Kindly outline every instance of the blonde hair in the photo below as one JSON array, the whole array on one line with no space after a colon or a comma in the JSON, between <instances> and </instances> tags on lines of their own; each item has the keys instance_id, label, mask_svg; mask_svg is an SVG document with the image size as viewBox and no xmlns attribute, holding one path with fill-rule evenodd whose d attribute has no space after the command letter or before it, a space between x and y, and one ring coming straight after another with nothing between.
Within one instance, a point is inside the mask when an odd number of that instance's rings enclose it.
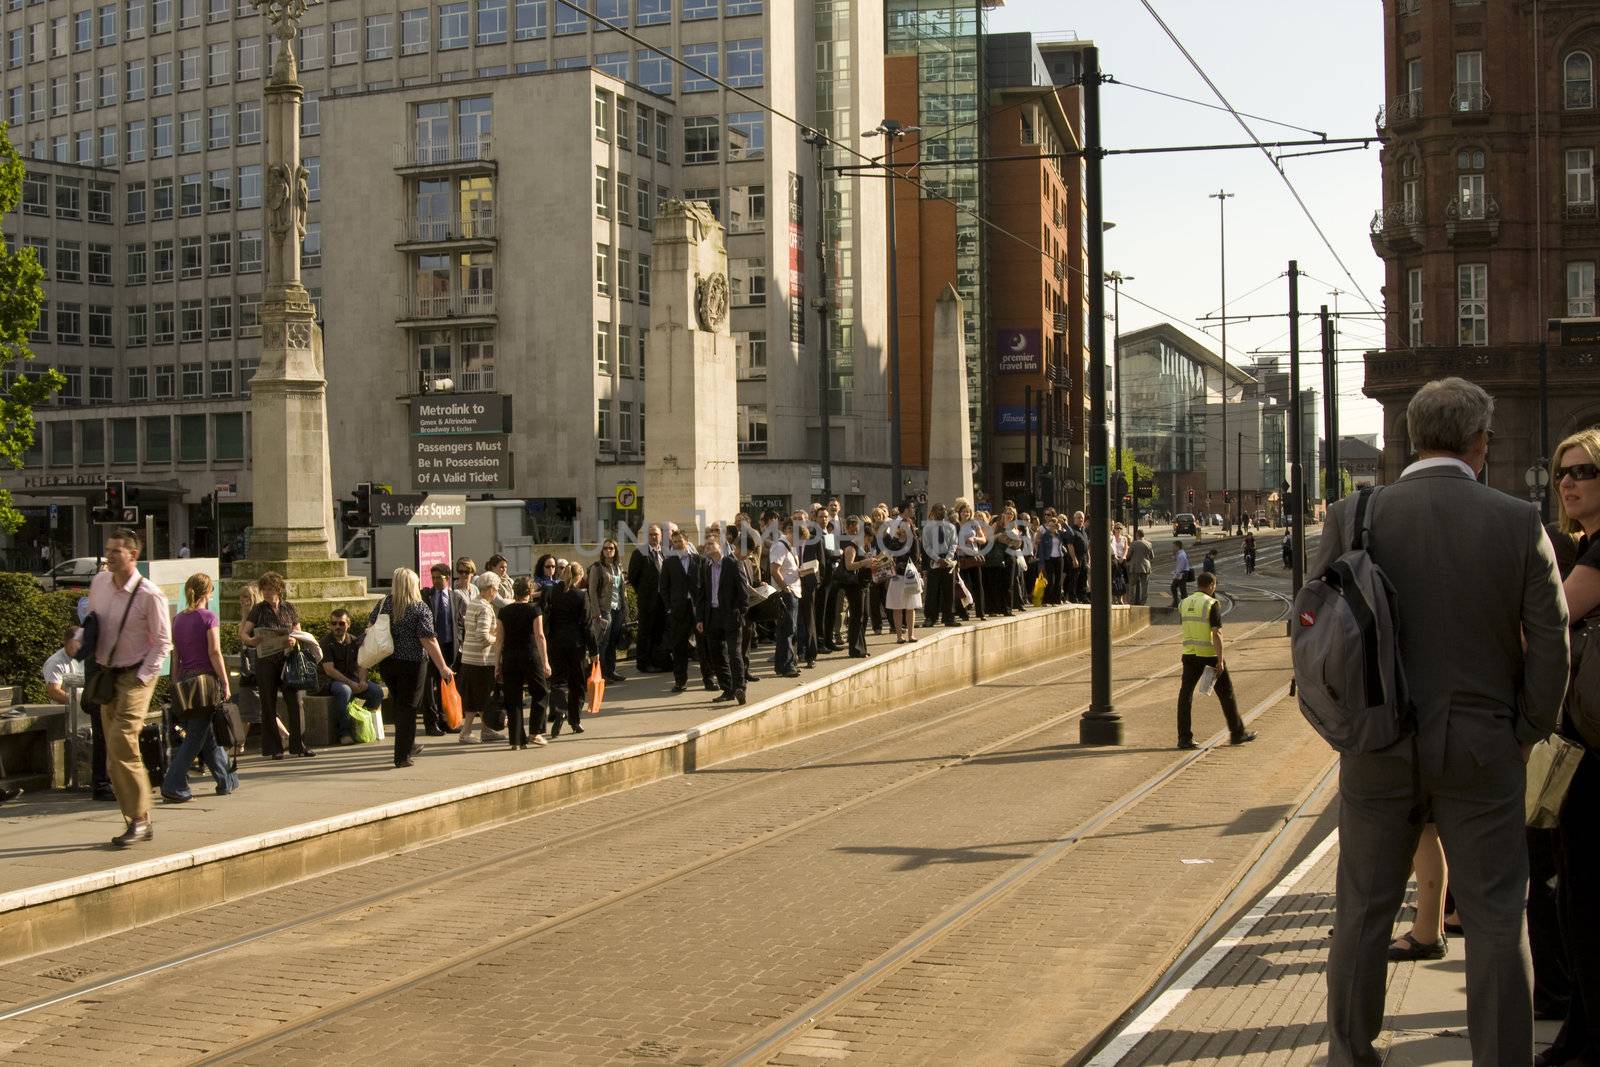
<instances>
[{"instance_id":1,"label":"blonde hair","mask_svg":"<svg viewBox=\"0 0 1600 1067\"><path fill-rule=\"evenodd\" d=\"M1584 531L1581 526L1567 514L1564 501L1558 491L1558 480L1554 471L1561 465L1564 454L1572 448L1582 449L1588 456L1591 463L1600 466L1600 425L1578 431L1566 437L1554 451L1550 463L1550 490L1555 499L1557 510L1557 525L1561 531L1571 534L1580 534Z\"/></svg>"},{"instance_id":2,"label":"blonde hair","mask_svg":"<svg viewBox=\"0 0 1600 1067\"><path fill-rule=\"evenodd\" d=\"M203 606L209 598L213 585L211 578L203 573L195 573L188 578L184 587L187 606L186 610L192 610Z\"/></svg>"},{"instance_id":3,"label":"blonde hair","mask_svg":"<svg viewBox=\"0 0 1600 1067\"><path fill-rule=\"evenodd\" d=\"M413 605L418 604L422 601L419 578L416 572L406 567L400 567L393 570L391 585L391 613L393 618L399 619L404 617Z\"/></svg>"},{"instance_id":4,"label":"blonde hair","mask_svg":"<svg viewBox=\"0 0 1600 1067\"><path fill-rule=\"evenodd\" d=\"M245 609L245 614L256 605L262 602L262 596L259 586L256 582L252 581L240 587L240 595L242 599L246 597L250 600L249 608Z\"/></svg>"},{"instance_id":5,"label":"blonde hair","mask_svg":"<svg viewBox=\"0 0 1600 1067\"><path fill-rule=\"evenodd\" d=\"M563 590L572 590L582 578L584 573L582 565L576 562L569 562L562 572L561 583Z\"/></svg>"}]
</instances>

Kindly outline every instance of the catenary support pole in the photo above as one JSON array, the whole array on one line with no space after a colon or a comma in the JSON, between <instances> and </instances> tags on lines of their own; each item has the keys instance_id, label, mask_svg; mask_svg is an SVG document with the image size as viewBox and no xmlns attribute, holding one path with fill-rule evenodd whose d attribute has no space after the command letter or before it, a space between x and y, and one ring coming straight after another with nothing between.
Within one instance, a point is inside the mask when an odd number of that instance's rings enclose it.
<instances>
[{"instance_id":1,"label":"catenary support pole","mask_svg":"<svg viewBox=\"0 0 1600 1067\"><path fill-rule=\"evenodd\" d=\"M1298 282L1300 274L1296 261L1290 261L1288 272L1289 285L1290 373L1289 422L1290 427L1291 563L1292 591L1296 595L1302 586L1304 570L1304 539L1305 489L1303 463L1303 428L1299 358L1300 351Z\"/></svg>"},{"instance_id":2,"label":"catenary support pole","mask_svg":"<svg viewBox=\"0 0 1600 1067\"><path fill-rule=\"evenodd\" d=\"M1090 409L1087 424L1090 468L1087 489L1089 508L1091 624L1091 708L1080 721L1080 742L1089 745L1116 745L1122 743L1122 722L1112 704L1109 485L1106 404L1106 350L1104 292L1102 149L1100 101L1101 72L1097 47L1084 49L1085 187L1088 214L1087 231L1090 355L1089 375Z\"/></svg>"}]
</instances>

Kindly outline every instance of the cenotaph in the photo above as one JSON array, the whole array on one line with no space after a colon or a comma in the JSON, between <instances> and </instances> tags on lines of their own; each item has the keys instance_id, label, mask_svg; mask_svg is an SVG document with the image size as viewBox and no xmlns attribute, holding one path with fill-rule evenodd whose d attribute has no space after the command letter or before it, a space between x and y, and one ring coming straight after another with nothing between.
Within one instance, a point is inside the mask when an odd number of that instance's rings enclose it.
<instances>
[{"instance_id":1,"label":"cenotaph","mask_svg":"<svg viewBox=\"0 0 1600 1067\"><path fill-rule=\"evenodd\" d=\"M973 500L973 484L970 435L966 430L969 422L967 368L964 337L964 304L953 284L948 284L937 300L935 310L931 375L930 422L927 493L929 501L950 504L958 498Z\"/></svg>"},{"instance_id":2,"label":"cenotaph","mask_svg":"<svg viewBox=\"0 0 1600 1067\"><path fill-rule=\"evenodd\" d=\"M728 321L729 288L723 230L705 203L670 200L658 215L654 230L651 323L646 343L648 367L644 505L650 522L675 523L697 544L707 524L730 524L740 507L735 349Z\"/></svg>"},{"instance_id":3,"label":"cenotaph","mask_svg":"<svg viewBox=\"0 0 1600 1067\"><path fill-rule=\"evenodd\" d=\"M266 273L259 313L262 335L259 368L251 384L253 510L247 558L235 562L232 581L224 584L222 607L231 619L237 611L237 586L269 570L283 574L289 585L287 597L309 619L341 605L357 607L370 602L363 578L348 576L345 561L338 556L330 468L322 337L311 299L301 280L301 247L309 209L308 171L301 159L299 133L303 96L293 46L308 0L253 0L269 22L279 50L265 89L264 217Z\"/></svg>"}]
</instances>

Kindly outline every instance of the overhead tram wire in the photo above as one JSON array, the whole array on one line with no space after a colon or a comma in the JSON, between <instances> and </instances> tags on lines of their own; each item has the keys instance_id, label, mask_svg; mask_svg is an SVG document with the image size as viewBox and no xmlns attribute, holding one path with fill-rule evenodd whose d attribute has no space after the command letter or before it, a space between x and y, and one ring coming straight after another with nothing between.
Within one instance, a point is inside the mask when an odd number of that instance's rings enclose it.
<instances>
[{"instance_id":1,"label":"overhead tram wire","mask_svg":"<svg viewBox=\"0 0 1600 1067\"><path fill-rule=\"evenodd\" d=\"M877 167L884 167L883 160L868 155L833 137L714 75L707 74L684 59L645 40L626 28L594 14L575 0L554 0L559 4L678 67L692 72L697 77L709 81L765 112L790 124L803 131L814 130L823 141L862 162ZM1019 235L955 199L930 188L924 181L903 172L897 178L912 185L929 198L948 203L980 224L1055 263L1059 263L1090 282L1085 271L1065 257L1056 257L1045 251L1041 245ZM1187 327L1187 319L1142 300L1123 291L1122 298L1156 314L1177 326ZM1161 150L1157 149L1113 150L1110 154L1138 154ZM983 160L953 162L977 164ZM1017 158L1043 158L1042 154ZM1200 150L1209 146L1194 146L1193 150ZM1229 348L1243 354L1235 345ZM1051 87L1052 92L1061 87Z\"/></svg>"},{"instance_id":2,"label":"overhead tram wire","mask_svg":"<svg viewBox=\"0 0 1600 1067\"><path fill-rule=\"evenodd\" d=\"M1118 80L1113 76L1108 76L1107 84L1128 88L1173 100L1183 102L1218 111L1226 111L1231 109L1199 100ZM1257 115L1243 113L1245 117L1310 134L1325 139L1329 136L1325 131L1317 130Z\"/></svg>"},{"instance_id":3,"label":"overhead tram wire","mask_svg":"<svg viewBox=\"0 0 1600 1067\"><path fill-rule=\"evenodd\" d=\"M1185 59L1240 126L1252 139L1273 166L1330 254L1341 268L1355 291L1374 313L1378 309L1342 258L1300 193L1285 171L1272 157L1266 146L1153 6L1150 0L1140 0L1142 5Z\"/></svg>"}]
</instances>

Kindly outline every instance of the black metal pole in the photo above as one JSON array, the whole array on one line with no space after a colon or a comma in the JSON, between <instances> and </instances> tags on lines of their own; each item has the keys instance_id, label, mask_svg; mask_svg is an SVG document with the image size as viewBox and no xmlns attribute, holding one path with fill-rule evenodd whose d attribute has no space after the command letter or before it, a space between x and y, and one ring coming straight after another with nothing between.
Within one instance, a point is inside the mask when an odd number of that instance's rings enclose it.
<instances>
[{"instance_id":1,"label":"black metal pole","mask_svg":"<svg viewBox=\"0 0 1600 1067\"><path fill-rule=\"evenodd\" d=\"M1089 512L1091 620L1091 699L1089 711L1080 721L1080 742L1087 745L1119 745L1122 740L1122 722L1112 704L1111 639L1110 534L1105 346L1102 151L1100 100L1101 74L1097 47L1084 50L1085 188L1087 203L1087 277L1089 281L1090 409L1086 428L1089 448L1088 508Z\"/></svg>"},{"instance_id":2,"label":"black metal pole","mask_svg":"<svg viewBox=\"0 0 1600 1067\"><path fill-rule=\"evenodd\" d=\"M1291 553L1292 592L1297 594L1303 584L1304 562L1304 512L1303 429L1299 358L1300 347L1299 326L1298 268L1297 261L1289 261L1290 389L1289 416L1290 431Z\"/></svg>"},{"instance_id":3,"label":"black metal pole","mask_svg":"<svg viewBox=\"0 0 1600 1067\"><path fill-rule=\"evenodd\" d=\"M1121 472L1123 464L1121 369L1120 360L1120 286L1123 280L1119 271L1112 274L1114 305L1113 313L1115 328L1112 356L1112 366L1114 397L1113 423L1114 433L1112 471ZM1122 497L1119 493L1114 502L1116 521L1123 521ZM1133 505L1137 511L1137 500Z\"/></svg>"},{"instance_id":4,"label":"black metal pole","mask_svg":"<svg viewBox=\"0 0 1600 1067\"><path fill-rule=\"evenodd\" d=\"M1539 382L1539 429L1540 451L1539 465L1543 468L1548 468L1550 461L1548 391L1548 325L1546 335L1540 342L1538 366ZM1542 490L1540 496L1541 520L1547 524L1550 520L1550 495L1557 487L1547 484Z\"/></svg>"},{"instance_id":5,"label":"black metal pole","mask_svg":"<svg viewBox=\"0 0 1600 1067\"><path fill-rule=\"evenodd\" d=\"M1330 504L1339 497L1339 485L1336 442L1333 433L1334 420L1333 409L1334 404L1332 322L1327 305L1322 305L1319 311L1321 370L1323 397L1323 431L1325 444L1323 462L1324 498Z\"/></svg>"},{"instance_id":6,"label":"black metal pole","mask_svg":"<svg viewBox=\"0 0 1600 1067\"><path fill-rule=\"evenodd\" d=\"M894 157L901 123L886 118L879 127L886 131L884 136L888 167L885 173L888 196L887 224L888 228L889 348L888 368L891 434L890 441L890 502L893 506L904 499L904 490L902 466L900 368L898 305L896 217L896 178L894 168Z\"/></svg>"},{"instance_id":7,"label":"black metal pole","mask_svg":"<svg viewBox=\"0 0 1600 1067\"><path fill-rule=\"evenodd\" d=\"M833 491L831 475L831 361L824 215L826 199L824 184L823 151L826 142L820 134L807 137L814 149L817 190L817 214L813 224L817 232L816 251L818 271L818 292L815 302L819 317L818 354L819 451L819 464L824 502L830 497Z\"/></svg>"}]
</instances>

